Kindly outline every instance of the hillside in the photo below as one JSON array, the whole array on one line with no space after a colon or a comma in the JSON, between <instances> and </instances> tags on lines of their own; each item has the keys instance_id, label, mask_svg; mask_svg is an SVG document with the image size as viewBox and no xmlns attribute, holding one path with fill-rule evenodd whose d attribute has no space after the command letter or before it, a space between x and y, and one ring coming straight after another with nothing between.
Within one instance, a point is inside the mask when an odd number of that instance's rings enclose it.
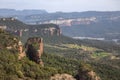
<instances>
[{"instance_id":1,"label":"hillside","mask_svg":"<svg viewBox=\"0 0 120 80\"><path fill-rule=\"evenodd\" d=\"M47 24L55 24L59 25L61 30L62 30L63 34L70 37L83 37L98 38L102 38L106 40L120 41L119 40L120 38L119 33L120 35L119 29L120 23L120 11L102 11L104 12L97 11L93 11L79 12L63 13L65 12L48 13L44 13L44 10L43 13L39 13L39 9L37 12L37 10L32 12L32 10L25 10L23 11L16 11L17 12L23 12L24 15L16 14L17 15L13 16L12 17L16 17L23 22L29 24ZM15 10L8 10L10 9L6 10L5 9L6 13L12 12L16 13L15 12ZM5 17L11 17L10 15L9 15ZM3 17L2 14L1 12L1 17ZM0 11L3 11L4 13L4 9ZM35 13L36 11L36 15Z\"/></svg>"},{"instance_id":2,"label":"hillside","mask_svg":"<svg viewBox=\"0 0 120 80\"><path fill-rule=\"evenodd\" d=\"M16 50L17 51L18 46L17 45L19 41L18 37L16 36L11 35L3 30L0 29L0 48L1 50L5 48L10 49L12 52L12 50Z\"/></svg>"},{"instance_id":3,"label":"hillside","mask_svg":"<svg viewBox=\"0 0 120 80\"><path fill-rule=\"evenodd\" d=\"M43 54L42 58L44 62L44 67L40 66L42 65L37 64L34 62L30 60L26 57L25 57L20 60L18 60L18 50L15 48L8 49L7 47L3 47L7 45L4 44L2 44L1 47L2 47L0 51L0 79L3 80L14 80L18 79L25 80L50 80L50 77L51 79L52 80L54 80L51 77L55 75L56 74L61 74L62 76L62 73L69 75L69 74L73 76L75 76L77 73L78 68L84 70L85 66L85 64L81 64L81 62L79 61L74 60L70 59L65 59L67 58L63 57L57 55L45 53ZM11 38L15 38L18 42L18 38L17 40L14 36L12 36L6 32L0 30L0 33L3 35L0 35L0 37L4 37L5 43L8 44L10 41L12 46L13 45L16 44L16 46L17 46L16 42L12 42L15 41ZM2 38L1 40L0 38L0 43L3 42ZM78 66L84 66L80 68ZM85 75L88 77L90 76ZM89 70L92 71L92 69ZM68 64L70 65L65 65ZM9 39L9 42L8 41Z\"/></svg>"},{"instance_id":4,"label":"hillside","mask_svg":"<svg viewBox=\"0 0 120 80\"><path fill-rule=\"evenodd\" d=\"M23 42L27 42L25 41L30 37L43 37L45 42L45 43L62 44L62 43L65 44L63 43L69 44L73 44L86 45L99 48L104 50L107 51L112 51L112 47L114 52L114 49L119 52L119 44L117 44L113 42L112 43L110 42L105 41L89 40L75 40L71 38L64 36L61 32L61 30L58 25L53 24L49 24L33 25L28 25L22 22L17 20L18 19L12 18L1 18L0 21L1 28L2 28L14 34L15 34L20 37ZM107 45L105 46L101 45L104 44L103 43ZM120 30L118 29L117 29L118 31ZM112 29L111 31L113 31Z\"/></svg>"},{"instance_id":5,"label":"hillside","mask_svg":"<svg viewBox=\"0 0 120 80\"><path fill-rule=\"evenodd\" d=\"M56 35L57 36L61 35L61 31L58 25L52 24L48 24L34 25L28 25L16 19L11 17L12 18L0 18L0 28L1 28L7 31L20 37L22 38L20 39L24 42L30 37L38 37L47 36L51 36Z\"/></svg>"},{"instance_id":6,"label":"hillside","mask_svg":"<svg viewBox=\"0 0 120 80\"><path fill-rule=\"evenodd\" d=\"M89 39L88 42L84 43L84 41L81 42L81 46L79 43L77 44L70 42L71 43L66 43L58 44L60 43L52 44L45 44L45 48L44 50L48 53L55 54L56 56L56 54L60 56L64 57L68 59L73 59L79 61L83 61L87 63L91 64L92 68L98 73L96 74L99 74L101 79L104 80L110 80L108 79L115 80L119 80L119 77L118 77L120 74L119 69L120 71L120 62L119 58L120 60L119 48L114 48L117 47L117 46L112 47L112 44L108 43L104 43L97 41L95 41L95 44L93 40L93 43L89 43ZM117 51L116 49L118 49L118 53ZM99 47L101 48L96 48ZM93 46L94 45L94 48ZM96 46L98 47L95 47Z\"/></svg>"},{"instance_id":7,"label":"hillside","mask_svg":"<svg viewBox=\"0 0 120 80\"><path fill-rule=\"evenodd\" d=\"M30 35L26 37L26 35L22 35L21 38L25 37L26 38L30 36L33 37L41 37L43 38L44 46L44 52L42 58L43 61L45 66L43 67L30 60L28 59L30 58L25 57L21 60L18 60L17 55L18 51L14 47L12 51L8 49L7 48L6 44L9 44L10 41L12 46L13 44L14 46L14 35L11 40L11 35L10 35L6 32L3 30L1 30L1 33L0 38L1 36L0 42L3 43L1 47L2 47L0 53L1 57L1 61L0 61L2 65L1 65L0 69L2 73L1 74L1 79L8 79L9 77L9 80L23 79L39 80L40 79L44 80L49 79L52 77L56 77L56 74L61 75L66 73L73 76L74 77L79 80L78 78L83 79L89 80L89 78L92 79L89 77L92 73L94 76L98 75L103 80L119 80L120 71L119 73L120 67L120 55L119 57L120 49L119 51L120 45L113 42L107 42L94 40L76 40L65 36L61 34L59 36L55 34L53 35L49 35L50 28L54 26L54 31L59 30L58 26L53 24L46 24L44 25L27 25L31 31L34 31L32 33L28 31L29 32L28 35ZM41 30L47 30L46 33L47 34L42 35L41 32L42 34ZM17 23L14 27L17 29ZM80 78L81 73L83 73L81 77ZM36 31L37 28L37 35L35 31ZM19 41L19 39L16 40ZM10 23L9 26L11 25ZM82 63L83 61L83 65Z\"/></svg>"},{"instance_id":8,"label":"hillside","mask_svg":"<svg viewBox=\"0 0 120 80\"><path fill-rule=\"evenodd\" d=\"M103 12L95 11L88 11L86 12L73 12L69 13L59 12L54 13L44 14L31 15L25 16L25 19L20 21L24 21L25 23L32 24L45 24L52 23L60 25L60 27L64 35L71 37L83 37L100 38L104 38L106 40L119 40L120 38L119 33L120 35L120 30L119 32L120 26L119 28L120 24L120 11L106 12L108 11Z\"/></svg>"},{"instance_id":9,"label":"hillside","mask_svg":"<svg viewBox=\"0 0 120 80\"><path fill-rule=\"evenodd\" d=\"M10 18L0 18L0 26L6 26L6 30L13 31L14 31L27 28L28 26L22 22L12 17Z\"/></svg>"}]
</instances>

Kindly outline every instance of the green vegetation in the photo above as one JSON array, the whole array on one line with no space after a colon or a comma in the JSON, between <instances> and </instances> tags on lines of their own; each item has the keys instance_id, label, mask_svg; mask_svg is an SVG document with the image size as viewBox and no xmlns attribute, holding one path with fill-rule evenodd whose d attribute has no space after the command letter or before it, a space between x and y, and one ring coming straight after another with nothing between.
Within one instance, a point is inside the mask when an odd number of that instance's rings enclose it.
<instances>
[{"instance_id":1,"label":"green vegetation","mask_svg":"<svg viewBox=\"0 0 120 80\"><path fill-rule=\"evenodd\" d=\"M102 58L110 55L110 53L104 52L96 52L92 54L91 57L99 59L100 58Z\"/></svg>"},{"instance_id":2,"label":"green vegetation","mask_svg":"<svg viewBox=\"0 0 120 80\"><path fill-rule=\"evenodd\" d=\"M21 60L18 60L18 45L17 45L19 40L18 37L16 37L2 30L0 30L0 79L3 80L15 80L19 79L32 80L47 80L52 76L58 73L66 73L70 74L74 76L76 75L78 70L86 70L93 70L100 76L102 80L120 80L120 76L119 78L120 72L120 53L120 45L110 42L101 41L93 40L95 41L89 40L75 40L68 37L62 35L58 36L54 35L55 36L47 36L49 35L44 36L39 33L33 34L31 34L32 32L28 33L30 36L25 35L24 37L26 38L35 36L39 37L43 37L44 42L45 44L44 48L44 52L42 58L43 61L45 66L43 67L31 61L26 57ZM89 64L92 68L89 68L89 66L86 67L86 63ZM34 44L34 47L37 48L38 44ZM14 26L18 25L15 23L14 23L15 24ZM85 64L80 63L83 62L85 63ZM78 67L81 66L83 67Z\"/></svg>"},{"instance_id":3,"label":"green vegetation","mask_svg":"<svg viewBox=\"0 0 120 80\"><path fill-rule=\"evenodd\" d=\"M0 67L0 73L1 71L0 76L0 80L9 80L7 79L12 80L16 80L21 78L22 79L35 80L40 79L44 80L45 78L45 80L49 78L51 78L49 77L59 72L53 67L49 67L49 66L42 67L39 65L31 61L26 58L25 58L20 61L19 62L17 54L14 54L10 52L7 50L3 50L1 51L0 52L0 57L1 55L0 60L0 64L1 62Z\"/></svg>"},{"instance_id":4,"label":"green vegetation","mask_svg":"<svg viewBox=\"0 0 120 80\"><path fill-rule=\"evenodd\" d=\"M0 49L7 48L9 49L13 49L17 50L18 46L17 46L19 39L18 41L18 37L16 37L12 35L11 35L8 33L0 29Z\"/></svg>"},{"instance_id":5,"label":"green vegetation","mask_svg":"<svg viewBox=\"0 0 120 80\"><path fill-rule=\"evenodd\" d=\"M22 29L26 29L28 26L22 22L18 20L14 19L13 21L12 18L6 18L4 19L0 19L0 24L1 24L7 27L7 29L13 31Z\"/></svg>"},{"instance_id":6,"label":"green vegetation","mask_svg":"<svg viewBox=\"0 0 120 80\"><path fill-rule=\"evenodd\" d=\"M84 58L85 60L89 59L88 60L94 59L98 59L103 58L112 54L104 51L104 50L93 47L85 46L85 45L71 44L45 44L45 49L46 53L47 51L55 54L59 54L60 56L60 54L64 56L65 57L78 60L82 60Z\"/></svg>"},{"instance_id":7,"label":"green vegetation","mask_svg":"<svg viewBox=\"0 0 120 80\"><path fill-rule=\"evenodd\" d=\"M79 66L78 74L76 75L76 79L79 80L101 80L101 79L93 70L89 64L81 63L82 65ZM83 65L84 65L84 66L83 67Z\"/></svg>"},{"instance_id":8,"label":"green vegetation","mask_svg":"<svg viewBox=\"0 0 120 80\"><path fill-rule=\"evenodd\" d=\"M63 73L67 73L73 75L75 75L78 68L78 64L80 64L79 61L68 59L66 59L66 58L51 54L45 53L43 54L42 58L44 62L44 67L40 66L42 65L37 64L34 62L33 62L26 57L25 57L20 60L18 60L18 51L15 51L17 50L13 48L11 52L11 49L7 49L6 47L3 47L4 45L5 44L1 45L2 49L0 51L0 80L15 80L19 79L28 80L49 80L51 76L52 76L58 73L62 74ZM3 31L1 36L6 36L7 33ZM12 37L12 36L8 34L7 37ZM15 41L10 39L9 39L10 42ZM6 40L8 40L8 38L3 38ZM6 45L8 43L10 43L6 41ZM11 45L15 44L16 43L12 43ZM2 42L1 40L0 42Z\"/></svg>"},{"instance_id":9,"label":"green vegetation","mask_svg":"<svg viewBox=\"0 0 120 80\"><path fill-rule=\"evenodd\" d=\"M110 52L105 49L104 48L104 47L101 49L94 47L90 47L86 45L82 45L76 44L70 43L72 44L49 44L45 45L45 51L56 55L57 53L57 55L65 57L67 59L73 59L77 61L85 61L85 62L90 64L91 65L93 69L90 69L96 72L100 77L103 80L119 80L120 71L119 73L120 67L120 62L119 58L120 60L120 56L118 53L117 56L114 52L117 50L113 48L112 51L113 49L113 53L108 53ZM81 69L80 67L79 71ZM83 67L82 69L84 69ZM85 67L85 64L84 65Z\"/></svg>"},{"instance_id":10,"label":"green vegetation","mask_svg":"<svg viewBox=\"0 0 120 80\"><path fill-rule=\"evenodd\" d=\"M66 47L74 49L74 48L77 49L81 49L85 51L91 51L89 52L99 50L96 48L87 46L74 44L63 44L63 46L67 46Z\"/></svg>"},{"instance_id":11,"label":"green vegetation","mask_svg":"<svg viewBox=\"0 0 120 80\"><path fill-rule=\"evenodd\" d=\"M113 61L109 62L110 60L109 61L106 61L104 60L104 63L102 62L101 64L100 62L93 62L91 64L94 69L96 71L96 73L98 73L102 80L120 80L119 74L120 75L120 72L119 71L120 71L120 66L118 66L120 64L120 60L118 61L116 60L116 62L114 63L114 65L112 64L113 63ZM118 64L116 64L116 62L119 62ZM115 67L117 65L118 67ZM108 62L108 63L107 62ZM109 64L108 63L109 63Z\"/></svg>"},{"instance_id":12,"label":"green vegetation","mask_svg":"<svg viewBox=\"0 0 120 80\"><path fill-rule=\"evenodd\" d=\"M35 42L31 44L33 45L32 46L37 50L39 49L39 44Z\"/></svg>"}]
</instances>

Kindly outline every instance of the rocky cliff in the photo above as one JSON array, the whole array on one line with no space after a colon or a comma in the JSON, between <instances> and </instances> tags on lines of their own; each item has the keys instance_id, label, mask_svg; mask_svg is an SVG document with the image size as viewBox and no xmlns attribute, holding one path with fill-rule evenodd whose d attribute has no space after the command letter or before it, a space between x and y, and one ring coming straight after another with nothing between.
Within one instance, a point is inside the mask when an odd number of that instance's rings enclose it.
<instances>
[{"instance_id":1,"label":"rocky cliff","mask_svg":"<svg viewBox=\"0 0 120 80\"><path fill-rule=\"evenodd\" d=\"M34 37L33 38L29 38L26 43L25 45L27 57L31 60L35 61L37 63L42 65L43 67L43 63L41 57L43 53L44 49L43 51L43 39L42 38Z\"/></svg>"},{"instance_id":2,"label":"rocky cliff","mask_svg":"<svg viewBox=\"0 0 120 80\"><path fill-rule=\"evenodd\" d=\"M43 36L41 37L46 36L60 36L61 34L61 30L58 25L54 24L47 24L33 25L28 25L16 19L11 17L12 18L0 18L0 28L4 30L8 31L13 34L18 36L22 39L21 40L25 42L29 37L40 37Z\"/></svg>"},{"instance_id":3,"label":"rocky cliff","mask_svg":"<svg viewBox=\"0 0 120 80\"><path fill-rule=\"evenodd\" d=\"M34 61L39 64L43 65L42 58L41 60L41 55L42 55L44 50L43 49L43 39L41 38L36 37L30 38L28 39L25 46L27 47L24 47L24 46L20 40L19 41L18 37L16 37L5 31L0 29L0 43L1 41L0 45L0 49L5 49L9 50L13 52L14 50L15 54L17 51L18 55L18 59L21 60L24 56L28 55L27 56L29 59Z\"/></svg>"},{"instance_id":4,"label":"rocky cliff","mask_svg":"<svg viewBox=\"0 0 120 80\"><path fill-rule=\"evenodd\" d=\"M76 79L79 80L101 80L101 79L93 70L89 64L81 63L81 65L79 67L78 74L76 75Z\"/></svg>"}]
</instances>

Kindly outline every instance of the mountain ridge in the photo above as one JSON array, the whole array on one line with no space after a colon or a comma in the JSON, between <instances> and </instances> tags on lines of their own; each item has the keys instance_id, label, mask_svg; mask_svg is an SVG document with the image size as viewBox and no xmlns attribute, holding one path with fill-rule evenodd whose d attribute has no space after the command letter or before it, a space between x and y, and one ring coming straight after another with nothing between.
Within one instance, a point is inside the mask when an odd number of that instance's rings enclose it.
<instances>
[{"instance_id":1,"label":"mountain ridge","mask_svg":"<svg viewBox=\"0 0 120 80\"><path fill-rule=\"evenodd\" d=\"M19 17L21 15L22 16L36 14L44 14L48 12L44 10L30 9L20 10L10 9L5 8L7 9L1 8L0 9L0 16L3 17L1 16L6 17L8 16L9 17L18 15Z\"/></svg>"}]
</instances>

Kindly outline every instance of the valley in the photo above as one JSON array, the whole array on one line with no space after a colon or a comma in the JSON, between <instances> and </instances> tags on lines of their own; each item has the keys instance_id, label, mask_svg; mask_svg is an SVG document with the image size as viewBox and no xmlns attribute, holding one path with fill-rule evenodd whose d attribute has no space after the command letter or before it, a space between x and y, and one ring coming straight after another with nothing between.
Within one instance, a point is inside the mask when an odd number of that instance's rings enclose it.
<instances>
[{"instance_id":1,"label":"valley","mask_svg":"<svg viewBox=\"0 0 120 80\"><path fill-rule=\"evenodd\" d=\"M54 13L48 14L50 13L39 14L40 18L36 16L22 16L22 17L21 21L13 17L5 18L0 18L0 73L0 79L3 80L20 80L53 80L57 80L61 75L63 79L67 78L63 76L71 77L69 78L72 80L118 80L120 79L119 75L120 75L120 47L119 40L116 44L116 42L117 41L113 39L120 39L119 36L119 11L117 12L113 12L103 13L105 14L98 12L91 12L90 11L89 16L87 12L81 13ZM38 22L34 24L28 24L27 20L32 20L36 22L34 19L39 20L39 18L43 19L52 20L54 20L60 18L61 16L66 18L65 19L62 24L67 20L71 23L75 22L74 23L74 24L67 25L58 25L58 21L57 20L57 24L55 24L47 22L47 24L40 23ZM20 52L24 53L27 56L25 56L20 59L19 58ZM81 17L82 14L82 20L81 18L76 20L77 17ZM48 16L47 19L46 17L45 19L43 15ZM54 18L53 15L58 15ZM93 14L95 18L91 17ZM71 22L71 17L73 21ZM43 18L41 18L41 16L42 15ZM26 20L22 20L24 18ZM79 39L79 35L81 39ZM43 65L41 63L42 61ZM101 15L106 15L104 16ZM80 22L82 21L83 23ZM70 37L75 37L73 38Z\"/></svg>"}]
</instances>

